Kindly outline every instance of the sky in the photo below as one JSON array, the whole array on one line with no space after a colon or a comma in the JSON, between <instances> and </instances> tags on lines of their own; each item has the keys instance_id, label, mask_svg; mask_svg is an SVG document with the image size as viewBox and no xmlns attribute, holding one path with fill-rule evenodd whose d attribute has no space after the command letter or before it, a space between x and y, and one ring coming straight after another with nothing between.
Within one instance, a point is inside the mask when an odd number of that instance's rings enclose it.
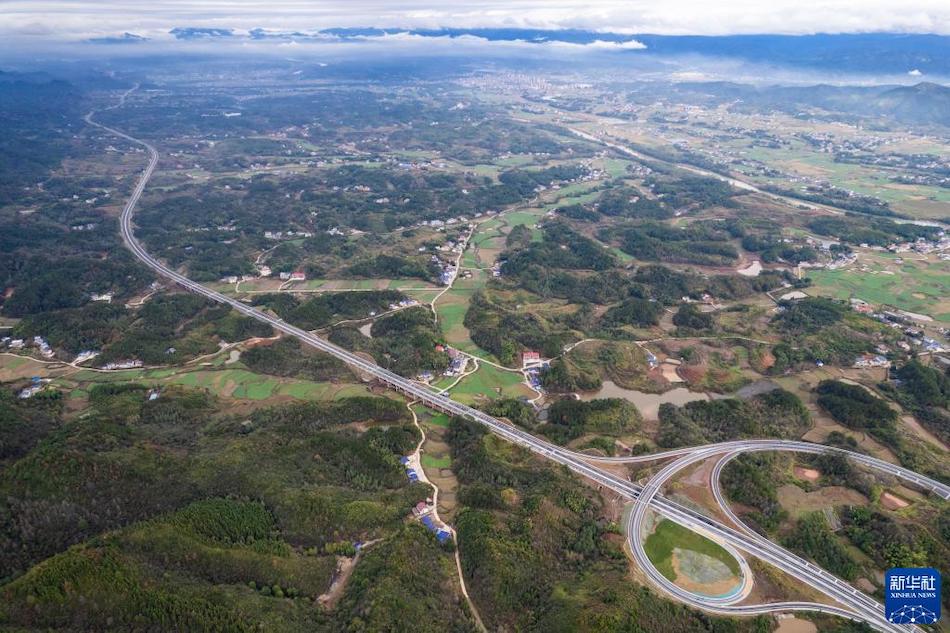
<instances>
[{"instance_id":1,"label":"sky","mask_svg":"<svg viewBox=\"0 0 950 633\"><path fill-rule=\"evenodd\" d=\"M392 27L491 27L574 28L624 33L687 34L712 35L759 33L789 34L879 32L932 33L950 35L950 0L550 0L543 2L520 0L284 0L107 0L0 0L0 37L21 40L80 40L129 32L155 39L168 38L168 30L175 27L217 27L244 30L258 27L279 30L313 30L330 27L363 26Z\"/></svg>"}]
</instances>

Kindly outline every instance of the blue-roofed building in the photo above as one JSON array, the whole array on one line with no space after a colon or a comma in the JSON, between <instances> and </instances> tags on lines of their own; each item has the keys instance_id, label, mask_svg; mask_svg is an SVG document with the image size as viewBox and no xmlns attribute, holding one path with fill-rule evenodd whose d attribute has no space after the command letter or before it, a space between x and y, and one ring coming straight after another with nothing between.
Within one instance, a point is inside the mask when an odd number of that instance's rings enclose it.
<instances>
[{"instance_id":1,"label":"blue-roofed building","mask_svg":"<svg viewBox=\"0 0 950 633\"><path fill-rule=\"evenodd\" d=\"M437 527L431 516L423 516L421 520L425 527L436 535L439 542L443 542L451 537L451 533L444 529Z\"/></svg>"},{"instance_id":2,"label":"blue-roofed building","mask_svg":"<svg viewBox=\"0 0 950 633\"><path fill-rule=\"evenodd\" d=\"M408 465L410 460L409 459L408 457L404 456L399 459L400 463L404 465Z\"/></svg>"}]
</instances>

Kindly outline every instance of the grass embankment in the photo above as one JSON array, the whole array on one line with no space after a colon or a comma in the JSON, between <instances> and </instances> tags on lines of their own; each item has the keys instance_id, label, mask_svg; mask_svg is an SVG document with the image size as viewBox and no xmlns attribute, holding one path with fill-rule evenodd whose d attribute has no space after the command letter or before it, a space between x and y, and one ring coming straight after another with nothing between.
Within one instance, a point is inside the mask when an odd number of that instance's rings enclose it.
<instances>
[{"instance_id":1,"label":"grass embankment","mask_svg":"<svg viewBox=\"0 0 950 633\"><path fill-rule=\"evenodd\" d=\"M644 544L647 555L661 573L668 579L675 582L678 577L673 567L673 549L688 550L709 556L725 564L734 575L738 576L740 571L738 562L723 548L714 542L703 536L671 521L664 519L658 523L653 533L648 536Z\"/></svg>"}]
</instances>

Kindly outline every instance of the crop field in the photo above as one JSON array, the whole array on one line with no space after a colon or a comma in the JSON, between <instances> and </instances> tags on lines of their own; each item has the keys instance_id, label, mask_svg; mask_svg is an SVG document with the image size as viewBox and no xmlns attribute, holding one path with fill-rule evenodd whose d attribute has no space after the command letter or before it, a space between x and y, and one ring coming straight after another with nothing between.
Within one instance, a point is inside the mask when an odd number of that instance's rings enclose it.
<instances>
[{"instance_id":1,"label":"crop field","mask_svg":"<svg viewBox=\"0 0 950 633\"><path fill-rule=\"evenodd\" d=\"M472 277L468 279L459 277L453 285L453 290L473 290L483 287L489 278L489 273L484 270L474 270Z\"/></svg>"},{"instance_id":2,"label":"crop field","mask_svg":"<svg viewBox=\"0 0 950 633\"><path fill-rule=\"evenodd\" d=\"M468 249L463 255L460 263L462 268L466 268L473 269L479 267L479 263L477 260L473 249Z\"/></svg>"},{"instance_id":3,"label":"crop field","mask_svg":"<svg viewBox=\"0 0 950 633\"><path fill-rule=\"evenodd\" d=\"M446 468L450 468L452 463L451 457L447 456L435 456L426 453L421 456L421 462L424 467L437 469Z\"/></svg>"},{"instance_id":4,"label":"crop field","mask_svg":"<svg viewBox=\"0 0 950 633\"><path fill-rule=\"evenodd\" d=\"M482 363L476 372L462 380L451 392L453 398L463 403L470 404L485 399L493 399L503 397L517 398L522 397L533 398L536 394L523 383L523 378L520 373L501 370L493 366Z\"/></svg>"},{"instance_id":5,"label":"crop field","mask_svg":"<svg viewBox=\"0 0 950 633\"><path fill-rule=\"evenodd\" d=\"M608 173L611 178L616 178L624 176L627 172L627 168L632 162L624 159L610 158L606 158L594 164Z\"/></svg>"},{"instance_id":6,"label":"crop field","mask_svg":"<svg viewBox=\"0 0 950 633\"><path fill-rule=\"evenodd\" d=\"M45 376L51 366L31 358L10 353L2 353L0 356L0 381L18 380L35 376Z\"/></svg>"},{"instance_id":7,"label":"crop field","mask_svg":"<svg viewBox=\"0 0 950 633\"><path fill-rule=\"evenodd\" d=\"M804 176L825 179L835 186L862 194L875 196L890 203L895 210L922 219L936 219L947 217L946 204L950 202L950 192L939 187L903 184L891 181L889 172L867 166L834 161L832 155L815 151L801 144L796 144L792 148L776 149L760 147L741 147L747 157L762 161L783 171ZM774 184L782 185L785 181L781 179L773 180Z\"/></svg>"},{"instance_id":8,"label":"crop field","mask_svg":"<svg viewBox=\"0 0 950 633\"><path fill-rule=\"evenodd\" d=\"M149 384L175 384L195 388L205 389L218 396L259 401L281 397L313 400L368 395L366 388L359 384L319 382L273 377L254 373L244 369L225 369L219 370L202 368L191 370L138 370L114 372L97 372L85 370L55 379L52 385L64 387L72 391L88 383L124 381L140 381Z\"/></svg>"},{"instance_id":9,"label":"crop field","mask_svg":"<svg viewBox=\"0 0 950 633\"><path fill-rule=\"evenodd\" d=\"M448 428L450 421L450 417L446 414L441 412L437 412L420 404L416 404L411 407L419 417L421 423L428 426L443 428Z\"/></svg>"},{"instance_id":10,"label":"crop field","mask_svg":"<svg viewBox=\"0 0 950 633\"><path fill-rule=\"evenodd\" d=\"M435 388L441 390L446 389L452 385L455 381L457 377L448 376L444 376L433 382L430 384Z\"/></svg>"},{"instance_id":11,"label":"crop field","mask_svg":"<svg viewBox=\"0 0 950 633\"><path fill-rule=\"evenodd\" d=\"M433 415L427 420L427 424L445 428L449 427L450 419L448 415L440 412Z\"/></svg>"},{"instance_id":12,"label":"crop field","mask_svg":"<svg viewBox=\"0 0 950 633\"><path fill-rule=\"evenodd\" d=\"M511 227L522 225L533 226L546 213L541 209L535 208L533 209L527 209L506 214L506 219Z\"/></svg>"},{"instance_id":13,"label":"crop field","mask_svg":"<svg viewBox=\"0 0 950 633\"><path fill-rule=\"evenodd\" d=\"M855 268L832 270L816 270L808 273L814 283L811 292L841 299L852 297L860 298L876 306L886 304L905 310L928 315L941 322L950 322L950 263L930 257L925 260L912 259L909 254L900 265L894 261L894 255L876 254L866 256L862 254L860 261L866 263L867 269Z\"/></svg>"},{"instance_id":14,"label":"crop field","mask_svg":"<svg viewBox=\"0 0 950 633\"><path fill-rule=\"evenodd\" d=\"M439 323L447 343L452 346L465 352L481 358L492 359L491 355L477 346L470 338L468 329L464 325L464 319L473 291L468 289L465 290L451 290L441 297L436 306L439 317Z\"/></svg>"}]
</instances>

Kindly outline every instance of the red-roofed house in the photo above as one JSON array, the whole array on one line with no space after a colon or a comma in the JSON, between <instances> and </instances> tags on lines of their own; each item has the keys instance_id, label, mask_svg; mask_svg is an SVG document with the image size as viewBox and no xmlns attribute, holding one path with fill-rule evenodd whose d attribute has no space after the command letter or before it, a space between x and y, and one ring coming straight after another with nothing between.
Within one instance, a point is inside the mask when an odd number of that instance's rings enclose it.
<instances>
[{"instance_id":1,"label":"red-roofed house","mask_svg":"<svg viewBox=\"0 0 950 633\"><path fill-rule=\"evenodd\" d=\"M522 352L522 363L524 367L540 364L541 360L540 353L536 351L526 350Z\"/></svg>"}]
</instances>

